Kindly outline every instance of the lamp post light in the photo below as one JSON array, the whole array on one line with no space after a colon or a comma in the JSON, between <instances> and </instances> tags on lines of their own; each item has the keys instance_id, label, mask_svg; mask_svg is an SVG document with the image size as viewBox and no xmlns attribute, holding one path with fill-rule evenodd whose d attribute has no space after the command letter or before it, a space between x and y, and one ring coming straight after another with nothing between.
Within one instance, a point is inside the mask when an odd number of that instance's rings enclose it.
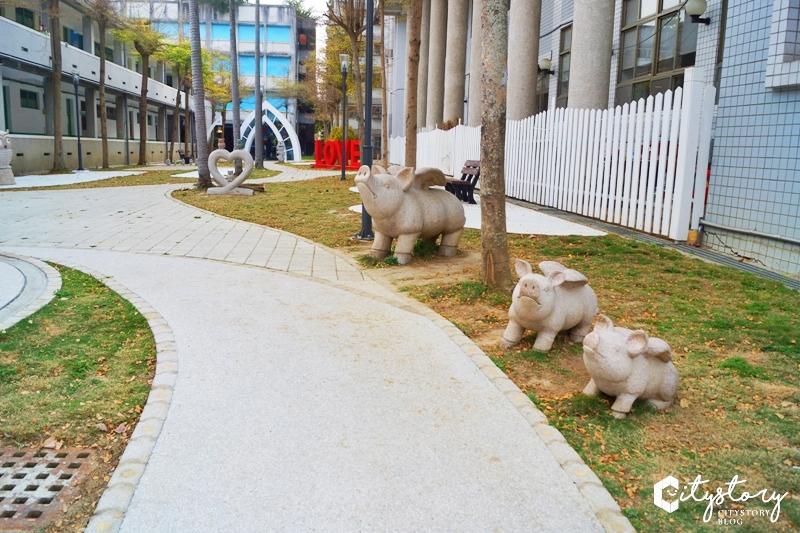
<instances>
[{"instance_id":1,"label":"lamp post light","mask_svg":"<svg viewBox=\"0 0 800 533\"><path fill-rule=\"evenodd\" d=\"M81 130L82 124L82 116L80 111L80 107L78 95L78 90L80 78L78 71L73 71L72 78L74 88L77 129L77 139L78 161L78 171L83 171L82 160Z\"/></svg>"},{"instance_id":2,"label":"lamp post light","mask_svg":"<svg viewBox=\"0 0 800 533\"><path fill-rule=\"evenodd\" d=\"M702 19L701 16L706 10L707 6L706 0L688 0L685 4L684 8L686 13L690 16L692 23L701 23L706 25L710 24L711 19L707 17Z\"/></svg>"},{"instance_id":3,"label":"lamp post light","mask_svg":"<svg viewBox=\"0 0 800 533\"><path fill-rule=\"evenodd\" d=\"M555 71L552 68L552 61L548 58L541 58L538 62L538 66L539 72L543 73L545 76L550 75L555 75Z\"/></svg>"},{"instance_id":4,"label":"lamp post light","mask_svg":"<svg viewBox=\"0 0 800 533\"><path fill-rule=\"evenodd\" d=\"M345 181L346 153L346 143L348 135L347 120L347 96L346 92L347 88L346 81L349 62L349 54L340 54L342 81L342 137L341 160L341 166L342 168L340 181Z\"/></svg>"},{"instance_id":5,"label":"lamp post light","mask_svg":"<svg viewBox=\"0 0 800 533\"><path fill-rule=\"evenodd\" d=\"M361 151L361 164L367 166L371 169L373 162L372 129L372 97L373 75L373 44L374 22L374 0L366 0L366 38L365 62L366 66L364 120L364 139L365 143ZM374 234L372 228L372 220L362 201L362 226L360 232L353 237L359 240L370 241L374 240Z\"/></svg>"}]
</instances>

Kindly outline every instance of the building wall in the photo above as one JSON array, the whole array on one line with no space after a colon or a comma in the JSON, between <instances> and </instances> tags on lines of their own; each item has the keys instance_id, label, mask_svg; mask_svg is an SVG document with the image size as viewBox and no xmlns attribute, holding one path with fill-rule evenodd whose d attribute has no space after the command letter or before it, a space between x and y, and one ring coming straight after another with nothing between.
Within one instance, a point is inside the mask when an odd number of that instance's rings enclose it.
<instances>
[{"instance_id":1,"label":"building wall","mask_svg":"<svg viewBox=\"0 0 800 533\"><path fill-rule=\"evenodd\" d=\"M391 84L389 94L390 105L389 112L389 138L403 136L405 128L405 96L407 30L407 19L399 19L394 26L394 33L392 59L390 64L391 72Z\"/></svg>"},{"instance_id":2,"label":"building wall","mask_svg":"<svg viewBox=\"0 0 800 533\"><path fill-rule=\"evenodd\" d=\"M774 88L766 88L772 26L779 23L777 9L786 0L729 0L725 36L723 64L706 220L712 223L800 240L800 85L786 85ZM706 227L703 244L715 249L751 257L774 269L800 275L800 246Z\"/></svg>"},{"instance_id":3,"label":"building wall","mask_svg":"<svg viewBox=\"0 0 800 533\"><path fill-rule=\"evenodd\" d=\"M12 138L14 149L11 165L14 174L18 176L49 171L52 166L53 136L15 135ZM83 153L83 164L85 169L94 169L102 166L102 152L101 139L91 139L83 138L81 142ZM125 165L125 140L109 139L109 160L111 165ZM73 137L63 137L64 158L67 168L77 168L77 139ZM147 162L163 162L166 158L167 144L162 141L148 141ZM130 164L136 164L138 160L139 141L129 141L129 148Z\"/></svg>"}]
</instances>

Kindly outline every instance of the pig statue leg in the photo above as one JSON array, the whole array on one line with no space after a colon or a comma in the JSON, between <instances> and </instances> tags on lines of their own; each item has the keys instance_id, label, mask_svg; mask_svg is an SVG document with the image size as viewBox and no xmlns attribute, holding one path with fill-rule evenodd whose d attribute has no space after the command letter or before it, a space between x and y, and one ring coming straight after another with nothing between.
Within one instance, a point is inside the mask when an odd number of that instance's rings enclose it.
<instances>
[{"instance_id":1,"label":"pig statue leg","mask_svg":"<svg viewBox=\"0 0 800 533\"><path fill-rule=\"evenodd\" d=\"M620 394L616 399L611 408L614 417L618 419L625 419L628 412L629 413L633 404L637 397L637 395L631 394Z\"/></svg>"},{"instance_id":2,"label":"pig statue leg","mask_svg":"<svg viewBox=\"0 0 800 533\"><path fill-rule=\"evenodd\" d=\"M392 238L378 231L374 231L374 240L369 256L375 259L381 260L385 258L390 254L391 248Z\"/></svg>"},{"instance_id":3,"label":"pig statue leg","mask_svg":"<svg viewBox=\"0 0 800 533\"><path fill-rule=\"evenodd\" d=\"M588 316L584 317L583 321L571 329L569 335L569 339L574 343L578 343L582 342L585 336L591 331L592 327L592 322L595 316Z\"/></svg>"},{"instance_id":4,"label":"pig statue leg","mask_svg":"<svg viewBox=\"0 0 800 533\"><path fill-rule=\"evenodd\" d=\"M600 391L593 379L590 380L584 389L583 394L590 396L595 396L599 395Z\"/></svg>"},{"instance_id":5,"label":"pig statue leg","mask_svg":"<svg viewBox=\"0 0 800 533\"><path fill-rule=\"evenodd\" d=\"M441 244L438 251L439 255L447 257L452 257L456 256L459 242L463 232L463 228L462 228L452 233L443 234Z\"/></svg>"},{"instance_id":6,"label":"pig statue leg","mask_svg":"<svg viewBox=\"0 0 800 533\"><path fill-rule=\"evenodd\" d=\"M551 349L557 332L541 331L537 334L536 342L534 342L533 349L537 351L547 352Z\"/></svg>"},{"instance_id":7,"label":"pig statue leg","mask_svg":"<svg viewBox=\"0 0 800 533\"><path fill-rule=\"evenodd\" d=\"M524 335L525 329L520 325L511 319L503 335L500 345L502 348L507 349L516 345L520 342Z\"/></svg>"},{"instance_id":8,"label":"pig statue leg","mask_svg":"<svg viewBox=\"0 0 800 533\"><path fill-rule=\"evenodd\" d=\"M395 249L395 256L400 264L404 265L409 264L412 262L414 246L419 236L419 232L415 234L405 234L398 237Z\"/></svg>"}]
</instances>

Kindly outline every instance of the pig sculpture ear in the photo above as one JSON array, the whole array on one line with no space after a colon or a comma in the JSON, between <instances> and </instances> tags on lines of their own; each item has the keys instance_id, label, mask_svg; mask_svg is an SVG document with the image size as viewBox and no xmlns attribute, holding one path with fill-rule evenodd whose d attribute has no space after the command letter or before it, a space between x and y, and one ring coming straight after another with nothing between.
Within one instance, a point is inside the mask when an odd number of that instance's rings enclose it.
<instances>
[{"instance_id":1,"label":"pig sculpture ear","mask_svg":"<svg viewBox=\"0 0 800 533\"><path fill-rule=\"evenodd\" d=\"M388 174L387 170L381 166L379 165L373 165L372 168L372 173L375 175L381 175Z\"/></svg>"},{"instance_id":2,"label":"pig sculpture ear","mask_svg":"<svg viewBox=\"0 0 800 533\"><path fill-rule=\"evenodd\" d=\"M559 286L566 281L566 276L564 271L551 271L547 277L553 287Z\"/></svg>"},{"instance_id":3,"label":"pig sculpture ear","mask_svg":"<svg viewBox=\"0 0 800 533\"><path fill-rule=\"evenodd\" d=\"M647 333L642 330L636 330L631 332L626 341L626 346L629 357L633 358L643 354L647 348L649 339Z\"/></svg>"},{"instance_id":4,"label":"pig sculpture ear","mask_svg":"<svg viewBox=\"0 0 800 533\"><path fill-rule=\"evenodd\" d=\"M412 167L405 167L397 173L397 176L400 180L402 184L404 192L408 192L411 189L415 182L415 169Z\"/></svg>"},{"instance_id":5,"label":"pig sculpture ear","mask_svg":"<svg viewBox=\"0 0 800 533\"><path fill-rule=\"evenodd\" d=\"M521 278L532 273L532 267L529 262L521 259L516 259L515 268L517 275Z\"/></svg>"},{"instance_id":6,"label":"pig sculpture ear","mask_svg":"<svg viewBox=\"0 0 800 533\"><path fill-rule=\"evenodd\" d=\"M596 331L604 332L605 331L612 331L614 327L611 319L604 315L601 314L597 316L595 328Z\"/></svg>"}]
</instances>

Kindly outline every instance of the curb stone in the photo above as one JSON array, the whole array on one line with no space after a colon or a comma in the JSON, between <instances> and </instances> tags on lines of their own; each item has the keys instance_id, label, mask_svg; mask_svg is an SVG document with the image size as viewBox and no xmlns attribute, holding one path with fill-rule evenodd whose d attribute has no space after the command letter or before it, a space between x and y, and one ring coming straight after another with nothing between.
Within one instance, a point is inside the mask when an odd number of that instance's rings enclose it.
<instances>
[{"instance_id":1,"label":"curb stone","mask_svg":"<svg viewBox=\"0 0 800 533\"><path fill-rule=\"evenodd\" d=\"M125 514L154 447L170 405L178 365L173 333L165 319L143 299L112 278L71 262L58 260L58 264L83 272L95 278L133 305L141 315L145 317L153 334L163 336L163 342L156 344L156 372L151 389L139 420L106 488L96 506L93 515L84 533L114 533L119 531ZM159 377L169 378L156 383ZM60 289L60 275L57 280ZM135 446L130 444L136 439ZM167 364L171 367L165 370ZM13 256L4 252L4 255Z\"/></svg>"},{"instance_id":2,"label":"curb stone","mask_svg":"<svg viewBox=\"0 0 800 533\"><path fill-rule=\"evenodd\" d=\"M44 262L34 258L15 254L8 252L0 252L0 255L18 260L27 262L35 266L45 274L47 281L46 287L42 294L35 301L31 303L24 309L19 311L4 321L0 323L0 330L4 330L33 314L51 301L57 292L61 289L62 283L61 277L57 270Z\"/></svg>"}]
</instances>

